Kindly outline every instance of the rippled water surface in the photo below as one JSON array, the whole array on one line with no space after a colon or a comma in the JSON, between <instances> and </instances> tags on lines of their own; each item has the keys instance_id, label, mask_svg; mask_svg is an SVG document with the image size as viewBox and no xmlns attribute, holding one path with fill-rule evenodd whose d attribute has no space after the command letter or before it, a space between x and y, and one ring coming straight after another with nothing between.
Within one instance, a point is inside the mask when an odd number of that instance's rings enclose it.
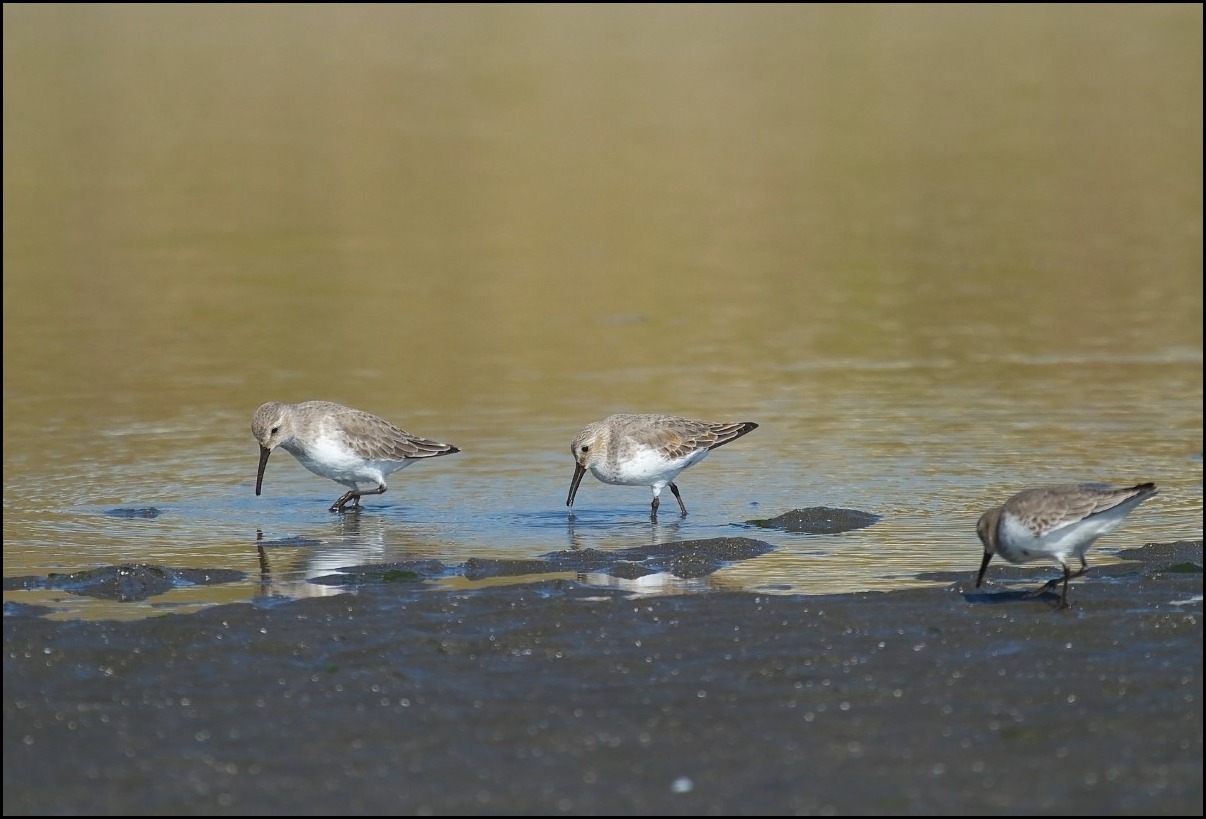
<instances>
[{"instance_id":1,"label":"rippled water surface","mask_svg":"<svg viewBox=\"0 0 1206 819\"><path fill-rule=\"evenodd\" d=\"M719 588L806 593L905 587L934 572L976 572L978 514L1027 485L1064 481L1157 482L1162 490L1098 545L1091 562L1143 542L1202 537L1202 114L1200 6L1028 7L185 7L4 7L4 573L7 579L133 563L243 571L245 580L174 590L131 603L48 590L6 592L4 600L53 606L61 617L137 617L224 602L338 593L308 580L344 566L435 559L453 569L433 587L479 586L454 570L472 558L532 558L569 548L610 550L731 534L769 540L779 548L696 581L634 584L633 593L677 593ZM356 516L327 513L342 489L277 451L257 498L251 414L262 401L321 398L358 406L463 451L404 470ZM648 521L649 490L585 481L569 518L570 439L583 424L620 410L759 422L760 428L680 476L689 516ZM816 505L880 514L879 524L840 535L802 535L745 527L744 522ZM158 517L115 517L110 510L156 508Z\"/></svg>"}]
</instances>

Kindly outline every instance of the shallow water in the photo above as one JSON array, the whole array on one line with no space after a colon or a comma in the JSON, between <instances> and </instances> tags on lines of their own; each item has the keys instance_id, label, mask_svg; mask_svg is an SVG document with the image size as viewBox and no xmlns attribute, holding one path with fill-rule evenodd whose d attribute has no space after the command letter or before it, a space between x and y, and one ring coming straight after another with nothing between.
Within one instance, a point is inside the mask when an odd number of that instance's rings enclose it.
<instances>
[{"instance_id":1,"label":"shallow water","mask_svg":"<svg viewBox=\"0 0 1206 819\"><path fill-rule=\"evenodd\" d=\"M568 548L608 549L734 534L771 540L777 550L715 572L704 587L815 594L929 584L918 575L978 568L977 515L1027 485L1070 481L1157 482L1162 490L1094 550L1093 564L1142 543L1202 537L1201 7L772 7L460 7L254 8L5 6L4 573L7 578L127 563L242 570L246 579L123 603L52 591L5 592L5 600L51 605L62 618L131 618L228 602L332 594L307 579L341 566L414 559L529 558ZM357 516L326 512L343 489L275 453L257 499L250 415L262 401L318 398L356 405L463 451L404 471ZM581 425L618 410L759 422L759 429L680 476L689 517L648 522L649 491L584 481L571 519L564 504L572 469L568 442ZM868 510L884 520L844 535L797 535L746 529L742 522L814 505ZM157 518L112 517L110 509L156 507ZM433 586L474 586L454 573ZM700 591L670 584L633 593Z\"/></svg>"}]
</instances>

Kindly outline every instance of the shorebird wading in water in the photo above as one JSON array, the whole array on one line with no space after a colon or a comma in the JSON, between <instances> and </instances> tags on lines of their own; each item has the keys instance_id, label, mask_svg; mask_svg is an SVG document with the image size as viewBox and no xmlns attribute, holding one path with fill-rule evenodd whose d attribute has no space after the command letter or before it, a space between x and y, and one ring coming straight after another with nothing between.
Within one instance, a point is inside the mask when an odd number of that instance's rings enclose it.
<instances>
[{"instance_id":1,"label":"shorebird wading in water","mask_svg":"<svg viewBox=\"0 0 1206 819\"><path fill-rule=\"evenodd\" d=\"M658 414L617 414L587 425L573 438L570 449L576 463L566 503L571 508L582 479L588 470L603 483L619 485L650 486L652 490L651 519L656 519L662 489L668 486L678 502L682 515L688 514L674 479L686 469L702 460L709 452L754 430L759 425L751 422L712 422Z\"/></svg>"},{"instance_id":2,"label":"shorebird wading in water","mask_svg":"<svg viewBox=\"0 0 1206 819\"><path fill-rule=\"evenodd\" d=\"M381 494L387 490L385 477L422 459L457 453L458 447L415 436L372 414L331 402L309 401L295 404L268 402L259 407L252 418L251 431L260 446L260 453L255 495L260 495L266 464L273 449L279 446L289 452L304 466L313 473L349 487L348 491L332 504L329 511L344 511L348 504L358 510L362 495ZM360 489L363 484L372 488Z\"/></svg>"}]
</instances>

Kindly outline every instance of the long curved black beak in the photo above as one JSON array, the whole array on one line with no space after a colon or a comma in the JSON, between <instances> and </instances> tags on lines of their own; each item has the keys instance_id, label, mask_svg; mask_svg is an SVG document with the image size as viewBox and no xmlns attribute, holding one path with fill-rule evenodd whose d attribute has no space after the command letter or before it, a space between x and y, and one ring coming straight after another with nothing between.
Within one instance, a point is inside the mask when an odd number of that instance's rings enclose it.
<instances>
[{"instance_id":1,"label":"long curved black beak","mask_svg":"<svg viewBox=\"0 0 1206 819\"><path fill-rule=\"evenodd\" d=\"M976 588L980 587L987 568L994 554L987 551L984 555L977 577L976 584Z\"/></svg>"},{"instance_id":2,"label":"long curved black beak","mask_svg":"<svg viewBox=\"0 0 1206 819\"><path fill-rule=\"evenodd\" d=\"M578 463L575 468L568 495L566 505L572 507L576 493L584 475L585 475L586 469L582 464Z\"/></svg>"},{"instance_id":3,"label":"long curved black beak","mask_svg":"<svg viewBox=\"0 0 1206 819\"><path fill-rule=\"evenodd\" d=\"M258 468L255 494L258 496L261 494L261 488L267 462L272 450L261 446Z\"/></svg>"}]
</instances>

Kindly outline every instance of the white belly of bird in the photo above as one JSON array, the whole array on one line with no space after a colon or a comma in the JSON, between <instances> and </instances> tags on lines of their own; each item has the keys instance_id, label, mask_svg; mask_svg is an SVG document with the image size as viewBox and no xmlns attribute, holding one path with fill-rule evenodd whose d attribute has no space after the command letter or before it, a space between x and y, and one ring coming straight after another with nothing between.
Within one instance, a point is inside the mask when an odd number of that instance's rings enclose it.
<instances>
[{"instance_id":1,"label":"white belly of bird","mask_svg":"<svg viewBox=\"0 0 1206 819\"><path fill-rule=\"evenodd\" d=\"M660 450L647 447L633 447L625 453L625 457L590 464L590 470L597 479L609 484L646 486L669 483L683 470L703 459L709 451L705 449L698 450L684 457L669 460Z\"/></svg>"},{"instance_id":2,"label":"white belly of bird","mask_svg":"<svg viewBox=\"0 0 1206 819\"><path fill-rule=\"evenodd\" d=\"M323 437L319 439L307 450L294 453L298 460L312 472L354 489L362 487L374 488L385 482L386 476L411 464L412 459L392 460L365 460L332 439Z\"/></svg>"},{"instance_id":3,"label":"white belly of bird","mask_svg":"<svg viewBox=\"0 0 1206 819\"><path fill-rule=\"evenodd\" d=\"M1050 531L1041 537L1036 537L1025 527L1006 514L1002 527L1001 537L998 550L1003 558L1015 563L1022 563L1043 558L1054 558L1064 562L1071 555L1084 553L1097 538L1115 529L1125 519L1125 514L1113 514L1112 511L1078 521Z\"/></svg>"}]
</instances>

